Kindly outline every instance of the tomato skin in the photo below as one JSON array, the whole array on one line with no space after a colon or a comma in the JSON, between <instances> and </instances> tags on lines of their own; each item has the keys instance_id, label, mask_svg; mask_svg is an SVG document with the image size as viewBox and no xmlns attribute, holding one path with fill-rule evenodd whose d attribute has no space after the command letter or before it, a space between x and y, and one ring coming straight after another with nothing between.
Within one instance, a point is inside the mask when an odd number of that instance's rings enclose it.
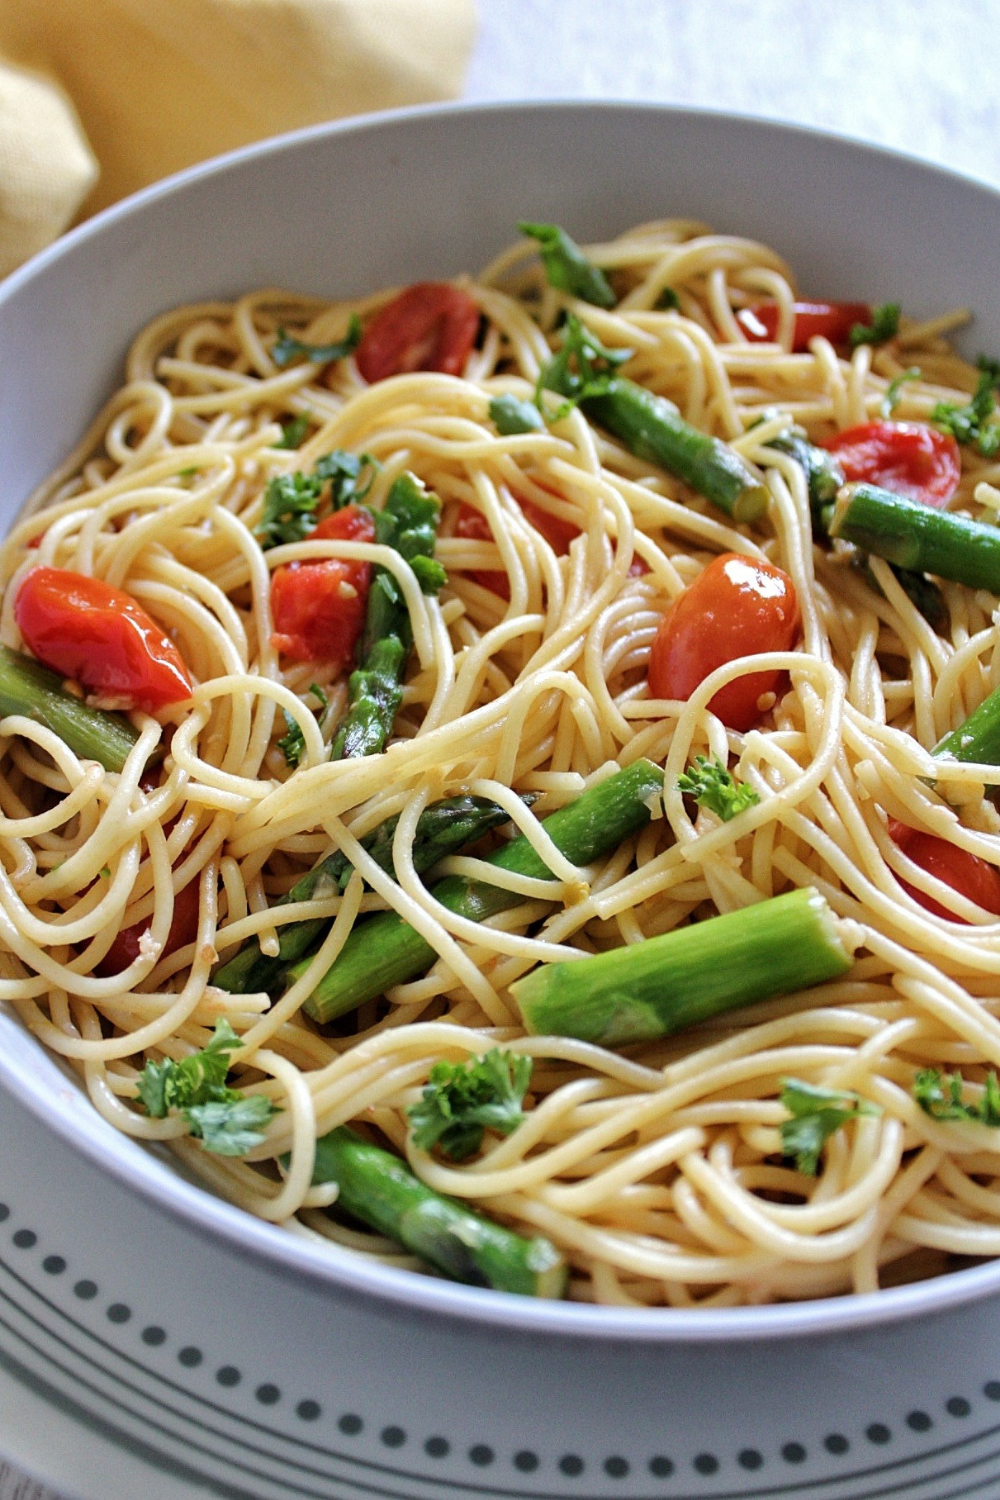
<instances>
[{"instance_id":1,"label":"tomato skin","mask_svg":"<svg viewBox=\"0 0 1000 1500\"><path fill-rule=\"evenodd\" d=\"M45 665L79 682L91 692L125 700L133 707L153 712L167 705L190 699L193 689L189 672L178 650L133 597L99 579L70 571L40 565L25 575L14 602L14 616L29 651Z\"/></svg>"},{"instance_id":2,"label":"tomato skin","mask_svg":"<svg viewBox=\"0 0 1000 1500\"><path fill-rule=\"evenodd\" d=\"M357 368L370 384L398 374L424 370L459 375L476 339L480 314L478 305L467 293L448 283L421 282L407 288L378 312L365 329L355 353Z\"/></svg>"},{"instance_id":3,"label":"tomato skin","mask_svg":"<svg viewBox=\"0 0 1000 1500\"><path fill-rule=\"evenodd\" d=\"M196 878L175 894L173 914L165 944L157 960L164 958L193 942L197 935L199 916L199 880ZM140 955L140 939L151 926L151 917L119 931L96 970L101 976L112 976L122 972Z\"/></svg>"},{"instance_id":4,"label":"tomato skin","mask_svg":"<svg viewBox=\"0 0 1000 1500\"><path fill-rule=\"evenodd\" d=\"M575 524L542 509L528 499L519 499L519 504L526 519L533 528L541 534L558 556L567 555L571 541L581 534ZM463 503L460 507L454 535L470 540L494 541L486 516ZM495 570L469 570L467 575L483 587L509 602L510 596L509 580L506 572Z\"/></svg>"},{"instance_id":5,"label":"tomato skin","mask_svg":"<svg viewBox=\"0 0 1000 1500\"><path fill-rule=\"evenodd\" d=\"M800 635L801 619L797 595L791 578L775 564L733 553L718 555L674 602L661 621L651 651L647 674L651 697L686 701L713 669L744 655L791 649ZM729 729L745 732L762 716L757 703L762 693L777 692L784 674L778 669L742 675L718 691L707 705Z\"/></svg>"},{"instance_id":6,"label":"tomato skin","mask_svg":"<svg viewBox=\"0 0 1000 1500\"><path fill-rule=\"evenodd\" d=\"M887 828L890 838L915 864L988 912L1000 917L1000 870L982 859L940 837L914 829L890 817ZM912 886L897 874L898 882L916 902L931 913L963 925L970 925L966 919L948 910L930 896Z\"/></svg>"},{"instance_id":7,"label":"tomato skin","mask_svg":"<svg viewBox=\"0 0 1000 1500\"><path fill-rule=\"evenodd\" d=\"M368 562L340 559L325 559L320 561L291 563L274 571L271 584L271 605L274 628L270 643L291 661L330 663L335 673L341 673L352 663L357 643L363 628L372 567ZM323 519L310 534L309 540L337 539L374 542L376 529L371 514L365 507L349 505Z\"/></svg>"},{"instance_id":8,"label":"tomato skin","mask_svg":"<svg viewBox=\"0 0 1000 1500\"><path fill-rule=\"evenodd\" d=\"M876 420L849 428L826 441L823 446L836 455L847 480L872 483L917 502L936 508L944 508L953 496L961 477L961 453L955 438L923 423Z\"/></svg>"},{"instance_id":9,"label":"tomato skin","mask_svg":"<svg viewBox=\"0 0 1000 1500\"><path fill-rule=\"evenodd\" d=\"M806 352L811 339L817 336L825 337L833 344L847 344L855 324L871 325L873 308L867 303L794 302L792 352ZM763 341L774 342L777 337L779 311L777 303L765 303L742 309L735 316L746 338L751 342Z\"/></svg>"}]
</instances>

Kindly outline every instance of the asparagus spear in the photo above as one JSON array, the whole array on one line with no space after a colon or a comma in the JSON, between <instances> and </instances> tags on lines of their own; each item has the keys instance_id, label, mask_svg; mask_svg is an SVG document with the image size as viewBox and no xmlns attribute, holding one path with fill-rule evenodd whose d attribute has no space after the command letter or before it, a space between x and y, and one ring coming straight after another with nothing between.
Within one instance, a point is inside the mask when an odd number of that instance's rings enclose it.
<instances>
[{"instance_id":1,"label":"asparagus spear","mask_svg":"<svg viewBox=\"0 0 1000 1500\"><path fill-rule=\"evenodd\" d=\"M367 600L365 628L358 646L357 667L349 679L348 710L332 743L331 760L380 753L389 737L401 697L401 681L413 639L406 602L393 576L384 568L375 569ZM411 473L399 475L391 488L383 510L374 514L377 542L394 547L411 566L425 592L434 592L446 579L443 568L433 560L440 504Z\"/></svg>"},{"instance_id":2,"label":"asparagus spear","mask_svg":"<svg viewBox=\"0 0 1000 1500\"><path fill-rule=\"evenodd\" d=\"M572 315L568 315L563 346L541 373L540 385L578 402L585 414L621 440L633 455L650 461L675 474L739 522L759 519L768 506L768 489L749 466L727 443L703 433L684 420L675 404L614 372L632 351L607 349Z\"/></svg>"},{"instance_id":3,"label":"asparagus spear","mask_svg":"<svg viewBox=\"0 0 1000 1500\"><path fill-rule=\"evenodd\" d=\"M852 966L851 950L834 915L816 888L807 887L632 945L576 961L541 966L510 987L531 1032L571 1036L613 1047L664 1036L717 1014L840 976Z\"/></svg>"},{"instance_id":4,"label":"asparagus spear","mask_svg":"<svg viewBox=\"0 0 1000 1500\"><path fill-rule=\"evenodd\" d=\"M793 428L787 432L770 439L767 446L790 456L798 462L806 476L814 535L818 538L824 537L823 510L835 501L837 493L844 482L843 471L832 453L811 443L801 429Z\"/></svg>"},{"instance_id":5,"label":"asparagus spear","mask_svg":"<svg viewBox=\"0 0 1000 1500\"><path fill-rule=\"evenodd\" d=\"M336 1182L339 1189L337 1204L349 1214L403 1245L447 1277L468 1284L537 1297L559 1298L564 1292L569 1272L562 1254L542 1236L527 1239L482 1217L461 1203L429 1189L400 1158L368 1142L348 1127L341 1125L317 1141L313 1184Z\"/></svg>"},{"instance_id":6,"label":"asparagus spear","mask_svg":"<svg viewBox=\"0 0 1000 1500\"><path fill-rule=\"evenodd\" d=\"M961 761L1000 766L1000 688L993 691L967 718L958 728L943 737L933 751L934 757L948 757Z\"/></svg>"},{"instance_id":7,"label":"asparagus spear","mask_svg":"<svg viewBox=\"0 0 1000 1500\"><path fill-rule=\"evenodd\" d=\"M323 1024L384 993L387 988L423 974L436 961L436 951L394 911L380 913L356 925L341 952L304 1006L308 1014ZM584 865L618 846L624 839L647 825L650 819L649 800L662 790L663 770L646 760L640 760L586 791L572 803L548 816L543 825L557 846L573 863ZM476 922L521 903L523 898L513 892L454 875L437 883L431 891L435 899L449 910ZM542 879L551 874L522 834L491 856L489 862L503 869ZM305 960L290 971L293 979L300 976L309 960Z\"/></svg>"},{"instance_id":8,"label":"asparagus spear","mask_svg":"<svg viewBox=\"0 0 1000 1500\"><path fill-rule=\"evenodd\" d=\"M120 773L139 733L124 715L94 709L64 690L61 677L32 658L0 645L0 716L22 715L32 719L54 732L80 757L96 760L108 770Z\"/></svg>"},{"instance_id":9,"label":"asparagus spear","mask_svg":"<svg viewBox=\"0 0 1000 1500\"><path fill-rule=\"evenodd\" d=\"M492 800L465 794L429 804L417 821L412 856L418 872L422 874L447 855L479 840L487 831L507 821L509 815ZM279 954L273 957L262 954L257 938L251 938L213 975L213 984L231 993L255 993L274 989L290 964L302 957L330 924L325 917L284 925L279 931ZM329 896L345 888L354 868L341 850L336 850L303 877L277 902L277 906ZM399 815L384 821L360 842L386 873L395 874L392 858L393 839Z\"/></svg>"},{"instance_id":10,"label":"asparagus spear","mask_svg":"<svg viewBox=\"0 0 1000 1500\"><path fill-rule=\"evenodd\" d=\"M577 243L558 225L520 222L517 227L523 234L535 238L541 246L541 256L550 285L604 309L615 307L617 299L603 272L589 261Z\"/></svg>"},{"instance_id":11,"label":"asparagus spear","mask_svg":"<svg viewBox=\"0 0 1000 1500\"><path fill-rule=\"evenodd\" d=\"M929 507L865 482L844 485L829 513L829 535L851 541L859 547L905 569L926 572L1000 595L1000 528Z\"/></svg>"}]
</instances>

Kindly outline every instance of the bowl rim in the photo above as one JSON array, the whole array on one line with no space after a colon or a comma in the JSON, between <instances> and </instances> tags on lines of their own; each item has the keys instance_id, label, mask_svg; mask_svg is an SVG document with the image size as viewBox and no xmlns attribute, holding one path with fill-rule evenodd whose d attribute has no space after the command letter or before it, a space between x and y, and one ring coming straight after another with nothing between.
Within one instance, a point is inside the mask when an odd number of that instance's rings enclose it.
<instances>
[{"instance_id":1,"label":"bowl rim","mask_svg":"<svg viewBox=\"0 0 1000 1500\"><path fill-rule=\"evenodd\" d=\"M405 1315L485 1325L500 1333L660 1345L766 1342L871 1329L944 1312L1000 1293L1000 1259L921 1281L876 1292L738 1308L700 1309L610 1307L516 1296L373 1263L299 1237L248 1213L177 1173L135 1139L117 1131L93 1109L94 1131L81 1135L78 1114L56 1100L42 1079L19 1072L0 1046L0 1086L20 1101L38 1123L168 1217L176 1217L276 1274L307 1279L313 1289L356 1300L386 1302ZM450 117L573 113L645 114L680 123L716 122L769 135L825 142L846 153L883 159L985 195L1000 210L1000 189L981 179L849 134L729 110L634 100L561 98L430 103L333 120L272 136L189 166L110 205L42 249L0 283L0 309L34 279L115 224L161 199L184 193L191 184L327 138L392 131ZM0 1030L13 1026L21 1038L42 1049L3 1003Z\"/></svg>"}]
</instances>

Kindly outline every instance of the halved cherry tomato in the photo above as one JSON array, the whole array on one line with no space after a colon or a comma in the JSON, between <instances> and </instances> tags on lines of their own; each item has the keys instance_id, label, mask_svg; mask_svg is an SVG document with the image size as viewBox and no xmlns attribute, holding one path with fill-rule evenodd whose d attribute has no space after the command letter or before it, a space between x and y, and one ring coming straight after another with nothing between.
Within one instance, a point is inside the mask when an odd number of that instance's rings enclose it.
<instances>
[{"instance_id":1,"label":"halved cherry tomato","mask_svg":"<svg viewBox=\"0 0 1000 1500\"><path fill-rule=\"evenodd\" d=\"M166 957L193 942L197 936L199 913L199 882L197 878L175 894L173 914L164 947L157 959ZM139 956L141 939L151 924L151 917L119 931L95 972L103 976L110 976L121 973Z\"/></svg>"},{"instance_id":2,"label":"halved cherry tomato","mask_svg":"<svg viewBox=\"0 0 1000 1500\"><path fill-rule=\"evenodd\" d=\"M992 914L1000 916L1000 871L993 865L937 836L911 828L896 819L889 819L887 831L895 844L920 868ZM948 910L930 896L912 886L897 875L900 884L920 905L933 914L964 925L970 925L967 920Z\"/></svg>"},{"instance_id":3,"label":"halved cherry tomato","mask_svg":"<svg viewBox=\"0 0 1000 1500\"><path fill-rule=\"evenodd\" d=\"M960 451L955 438L923 423L876 420L852 427L827 440L823 446L835 454L848 481L860 481L876 484L912 500L936 508L946 507L962 477Z\"/></svg>"},{"instance_id":4,"label":"halved cherry tomato","mask_svg":"<svg viewBox=\"0 0 1000 1500\"><path fill-rule=\"evenodd\" d=\"M812 337L823 336L836 345L848 343L855 324L872 325L872 307L864 303L795 302L792 347L793 352L806 352ZM737 311L736 318L747 340L774 342L777 336L779 309L777 303L764 303Z\"/></svg>"},{"instance_id":5,"label":"halved cherry tomato","mask_svg":"<svg viewBox=\"0 0 1000 1500\"><path fill-rule=\"evenodd\" d=\"M271 607L275 629L271 638L272 646L295 662L329 662L336 674L350 666L364 622L372 565L363 561L327 559L314 562L293 563L275 570L271 585ZM335 539L371 542L376 538L372 515L365 507L349 505L323 519L309 536L311 540Z\"/></svg>"},{"instance_id":6,"label":"halved cherry tomato","mask_svg":"<svg viewBox=\"0 0 1000 1500\"><path fill-rule=\"evenodd\" d=\"M775 564L728 552L717 557L677 599L664 616L652 646L648 670L649 691L653 697L686 701L712 670L739 657L765 652L790 649L799 637L801 620L797 595L791 578ZM710 699L709 707L731 730L746 731L758 721L762 711L758 705L762 694L777 692L783 675L778 669L746 674L726 685Z\"/></svg>"},{"instance_id":7,"label":"halved cherry tomato","mask_svg":"<svg viewBox=\"0 0 1000 1500\"><path fill-rule=\"evenodd\" d=\"M478 305L467 293L448 283L421 282L409 287L378 312L365 329L355 354L356 364L364 379L371 383L399 374L422 370L456 375L461 373L475 340L480 316Z\"/></svg>"},{"instance_id":8,"label":"halved cherry tomato","mask_svg":"<svg viewBox=\"0 0 1000 1500\"><path fill-rule=\"evenodd\" d=\"M463 503L460 508L454 531L455 536L472 540L492 542L493 537L487 518L482 513ZM469 569L466 575L479 585L509 602L510 598L510 588L508 574L503 570Z\"/></svg>"},{"instance_id":9,"label":"halved cherry tomato","mask_svg":"<svg viewBox=\"0 0 1000 1500\"><path fill-rule=\"evenodd\" d=\"M193 688L187 668L175 645L130 594L93 577L41 565L28 573L21 583L14 604L14 617L29 650L42 663L95 693L124 700L131 706L151 711L190 698Z\"/></svg>"}]
</instances>

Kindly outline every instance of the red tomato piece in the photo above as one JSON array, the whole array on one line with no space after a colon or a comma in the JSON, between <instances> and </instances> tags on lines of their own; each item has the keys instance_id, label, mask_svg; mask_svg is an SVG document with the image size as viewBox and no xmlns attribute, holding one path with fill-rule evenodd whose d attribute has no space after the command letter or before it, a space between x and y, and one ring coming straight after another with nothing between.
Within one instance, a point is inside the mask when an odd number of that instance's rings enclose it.
<instances>
[{"instance_id":1,"label":"red tomato piece","mask_svg":"<svg viewBox=\"0 0 1000 1500\"><path fill-rule=\"evenodd\" d=\"M911 828L896 819L889 819L887 831L895 844L920 868L992 914L1000 916L1000 871L993 865L937 836ZM930 896L912 886L897 875L900 884L920 905L933 914L964 925L970 925L966 919L948 910Z\"/></svg>"},{"instance_id":2,"label":"red tomato piece","mask_svg":"<svg viewBox=\"0 0 1000 1500\"><path fill-rule=\"evenodd\" d=\"M936 508L945 508L953 495L961 477L960 451L955 438L923 423L876 420L852 427L827 440L824 446L836 455L847 480L876 484L914 501Z\"/></svg>"},{"instance_id":3,"label":"red tomato piece","mask_svg":"<svg viewBox=\"0 0 1000 1500\"><path fill-rule=\"evenodd\" d=\"M836 345L848 343L855 324L872 325L872 307L866 303L795 302L792 347L793 352L806 352L812 337L823 336ZM774 342L777 337L779 310L777 303L765 303L742 309L735 316L747 340Z\"/></svg>"},{"instance_id":4,"label":"red tomato piece","mask_svg":"<svg viewBox=\"0 0 1000 1500\"><path fill-rule=\"evenodd\" d=\"M460 508L455 527L455 536L472 540L492 542L493 536L487 519L482 513L463 503ZM479 585L509 602L510 598L510 587L507 572L498 570L470 569L466 575Z\"/></svg>"},{"instance_id":5,"label":"red tomato piece","mask_svg":"<svg viewBox=\"0 0 1000 1500\"><path fill-rule=\"evenodd\" d=\"M778 566L731 552L717 556L677 599L664 616L653 643L648 668L649 691L653 697L685 701L714 669L739 657L765 652L790 649L798 639L802 621L793 580ZM727 727L742 732L752 727L762 715L757 703L764 693L777 692L783 675L778 669L745 674L719 690L707 705Z\"/></svg>"},{"instance_id":6,"label":"red tomato piece","mask_svg":"<svg viewBox=\"0 0 1000 1500\"><path fill-rule=\"evenodd\" d=\"M194 942L197 935L199 915L199 880L195 879L175 894L173 914L164 948L158 957L163 958ZM110 976L123 972L139 955L141 938L150 929L151 917L119 931L106 954L97 967L96 973Z\"/></svg>"},{"instance_id":7,"label":"red tomato piece","mask_svg":"<svg viewBox=\"0 0 1000 1500\"><path fill-rule=\"evenodd\" d=\"M41 566L30 571L21 582L14 604L14 616L28 649L40 662L100 695L125 700L130 706L152 711L191 697L192 684L186 665L174 644L130 595L98 579L70 571Z\"/></svg>"},{"instance_id":8,"label":"red tomato piece","mask_svg":"<svg viewBox=\"0 0 1000 1500\"><path fill-rule=\"evenodd\" d=\"M519 500L521 508L527 520L547 541L557 556L563 556L568 553L570 542L580 535L580 527L537 506L529 500Z\"/></svg>"},{"instance_id":9,"label":"red tomato piece","mask_svg":"<svg viewBox=\"0 0 1000 1500\"><path fill-rule=\"evenodd\" d=\"M421 282L409 287L378 312L365 329L355 354L356 364L364 379L371 383L399 374L423 370L456 375L461 373L476 338L480 314L478 306L471 296L449 283Z\"/></svg>"},{"instance_id":10,"label":"red tomato piece","mask_svg":"<svg viewBox=\"0 0 1000 1500\"><path fill-rule=\"evenodd\" d=\"M372 565L363 561L327 559L314 562L293 563L275 570L271 585L271 607L275 629L271 638L272 646L295 662L329 662L336 673L343 672L353 661L357 642L363 628ZM310 539L334 539L373 542L376 536L372 515L365 507L349 505L325 518L310 535Z\"/></svg>"}]
</instances>

